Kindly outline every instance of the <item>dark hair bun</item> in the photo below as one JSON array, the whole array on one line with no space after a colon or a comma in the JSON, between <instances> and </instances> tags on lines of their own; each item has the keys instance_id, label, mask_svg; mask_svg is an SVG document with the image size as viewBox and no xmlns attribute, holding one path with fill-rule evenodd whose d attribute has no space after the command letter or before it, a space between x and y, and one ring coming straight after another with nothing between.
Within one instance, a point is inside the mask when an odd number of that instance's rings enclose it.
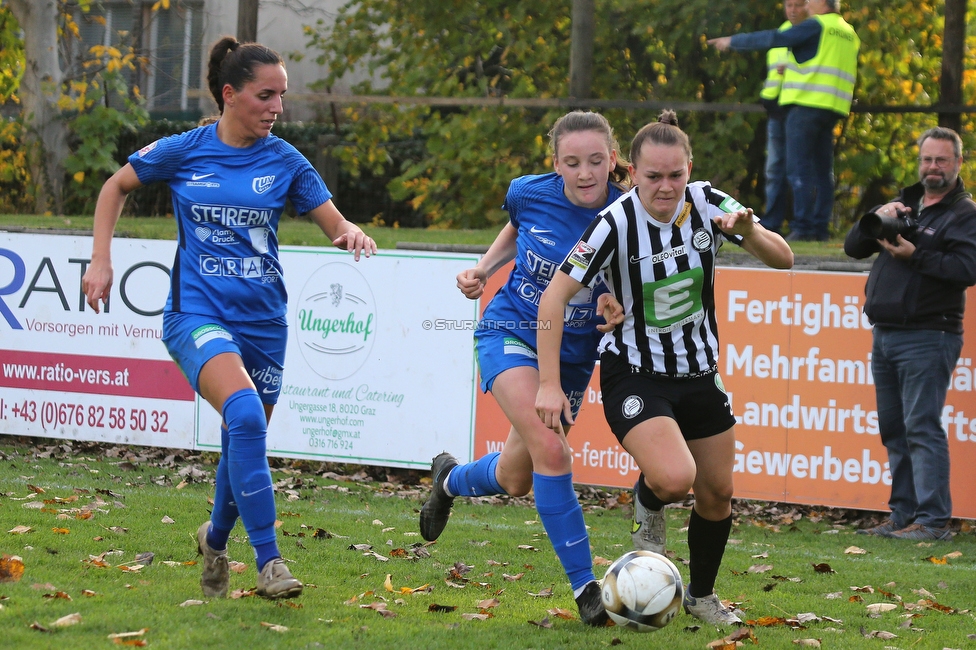
<instances>
[{"instance_id":1,"label":"dark hair bun","mask_svg":"<svg viewBox=\"0 0 976 650\"><path fill-rule=\"evenodd\" d=\"M675 111L671 109L665 109L659 114L658 122L671 125L677 127L678 123L677 117Z\"/></svg>"}]
</instances>

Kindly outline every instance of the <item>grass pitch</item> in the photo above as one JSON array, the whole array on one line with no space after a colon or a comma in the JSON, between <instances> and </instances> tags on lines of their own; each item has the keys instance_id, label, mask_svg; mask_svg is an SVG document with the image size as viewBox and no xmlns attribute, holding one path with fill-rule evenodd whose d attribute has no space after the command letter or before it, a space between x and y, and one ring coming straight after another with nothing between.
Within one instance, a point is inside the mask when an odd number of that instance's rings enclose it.
<instances>
[{"instance_id":1,"label":"grass pitch","mask_svg":"<svg viewBox=\"0 0 976 650\"><path fill-rule=\"evenodd\" d=\"M436 544L424 545L417 531L418 511L430 487L425 473L274 460L280 547L294 574L307 584L302 597L273 603L251 595L256 579L253 557L240 524L228 545L231 559L242 564L231 578L232 598L208 599L201 596L194 532L209 515L215 454L0 437L0 621L3 647L69 650L129 645L165 648L376 648L432 649L654 647L699 648L735 633L764 647L887 648L971 648L974 623L971 611L976 597L976 537L966 521L951 543L915 544L853 534L861 513L737 501L733 533L716 586L717 594L739 606L750 625L737 631L702 626L683 613L663 630L645 636L618 628L590 629L578 621L570 588L529 499L458 499L448 528ZM599 577L608 562L630 549L630 509L628 493L580 487ZM686 504L669 507L669 552L687 582Z\"/></svg>"}]
</instances>

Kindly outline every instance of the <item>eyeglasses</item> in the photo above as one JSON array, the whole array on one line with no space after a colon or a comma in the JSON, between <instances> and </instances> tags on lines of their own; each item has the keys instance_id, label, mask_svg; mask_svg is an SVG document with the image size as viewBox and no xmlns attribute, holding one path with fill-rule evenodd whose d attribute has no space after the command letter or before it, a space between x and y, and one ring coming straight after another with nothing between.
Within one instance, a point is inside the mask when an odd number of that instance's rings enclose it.
<instances>
[{"instance_id":1,"label":"eyeglasses","mask_svg":"<svg viewBox=\"0 0 976 650\"><path fill-rule=\"evenodd\" d=\"M940 168L947 168L953 163L955 159L943 157L932 157L926 156L919 158L919 162L924 166L928 166L935 165Z\"/></svg>"}]
</instances>

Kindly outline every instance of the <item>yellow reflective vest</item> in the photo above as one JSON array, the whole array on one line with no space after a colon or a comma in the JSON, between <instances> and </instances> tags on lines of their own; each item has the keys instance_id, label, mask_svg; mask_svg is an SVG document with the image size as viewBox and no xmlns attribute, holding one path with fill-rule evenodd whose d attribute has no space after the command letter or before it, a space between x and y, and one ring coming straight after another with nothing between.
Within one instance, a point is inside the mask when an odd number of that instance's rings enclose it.
<instances>
[{"instance_id":1,"label":"yellow reflective vest","mask_svg":"<svg viewBox=\"0 0 976 650\"><path fill-rule=\"evenodd\" d=\"M816 56L799 65L791 53L783 81L779 101L780 105L799 105L833 111L845 116L850 112L857 71L857 57L860 41L854 30L838 13L813 16L823 26Z\"/></svg>"},{"instance_id":2,"label":"yellow reflective vest","mask_svg":"<svg viewBox=\"0 0 976 650\"><path fill-rule=\"evenodd\" d=\"M766 58L767 66L767 74L763 88L760 93L760 97L765 100L777 100L782 86L784 75L778 71L779 66L788 64L789 48L782 47L768 49ZM783 31L793 26L789 21L785 21L777 30Z\"/></svg>"}]
</instances>

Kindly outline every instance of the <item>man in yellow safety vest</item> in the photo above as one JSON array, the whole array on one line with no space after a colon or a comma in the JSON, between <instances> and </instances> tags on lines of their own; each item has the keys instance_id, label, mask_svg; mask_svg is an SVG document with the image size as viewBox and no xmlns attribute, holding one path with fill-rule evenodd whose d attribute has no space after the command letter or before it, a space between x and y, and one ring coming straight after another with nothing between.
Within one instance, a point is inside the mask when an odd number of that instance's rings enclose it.
<instances>
[{"instance_id":1,"label":"man in yellow safety vest","mask_svg":"<svg viewBox=\"0 0 976 650\"><path fill-rule=\"evenodd\" d=\"M779 97L779 105L790 107L786 122L787 176L794 195L794 213L788 241L829 239L829 226L832 214L834 193L833 170L833 131L838 121L849 114L854 90L860 41L854 30L839 14L839 0L808 0L807 7L810 18L784 31L770 30L709 39L708 43L720 50L761 50L777 47L789 47L789 56Z\"/></svg>"},{"instance_id":2,"label":"man in yellow safety vest","mask_svg":"<svg viewBox=\"0 0 976 650\"><path fill-rule=\"evenodd\" d=\"M779 98L789 58L789 49L785 47L778 47L767 50L767 76L760 94L760 100L767 112L767 155L765 169L765 212L761 220L762 225L767 229L780 233L785 219L789 196L786 172L786 119L789 107L779 105ZM778 29L783 31L800 23L808 17L806 8L807 0L784 0L784 8L786 20Z\"/></svg>"}]
</instances>

